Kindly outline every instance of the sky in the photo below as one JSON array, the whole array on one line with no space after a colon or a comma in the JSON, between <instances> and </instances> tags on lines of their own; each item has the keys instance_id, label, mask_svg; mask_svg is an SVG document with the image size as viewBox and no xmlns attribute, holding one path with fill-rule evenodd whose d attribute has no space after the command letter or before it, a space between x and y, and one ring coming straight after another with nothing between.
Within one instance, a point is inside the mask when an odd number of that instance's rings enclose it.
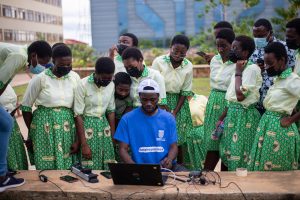
<instances>
[{"instance_id":1,"label":"sky","mask_svg":"<svg viewBox=\"0 0 300 200\"><path fill-rule=\"evenodd\" d=\"M62 0L63 18L64 39L73 39L82 41L91 44L90 21L90 15L89 0Z\"/></svg>"}]
</instances>

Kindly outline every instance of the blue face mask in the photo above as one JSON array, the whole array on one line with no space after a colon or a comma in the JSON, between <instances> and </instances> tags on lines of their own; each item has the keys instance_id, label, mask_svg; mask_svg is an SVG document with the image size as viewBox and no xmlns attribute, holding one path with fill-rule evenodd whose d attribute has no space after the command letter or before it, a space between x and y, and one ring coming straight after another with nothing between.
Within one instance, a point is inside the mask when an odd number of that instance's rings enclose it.
<instances>
[{"instance_id":1,"label":"blue face mask","mask_svg":"<svg viewBox=\"0 0 300 200\"><path fill-rule=\"evenodd\" d=\"M30 68L30 72L34 74L38 74L44 71L45 69L45 67L39 64L37 64L34 68L31 63Z\"/></svg>"},{"instance_id":2,"label":"blue face mask","mask_svg":"<svg viewBox=\"0 0 300 200\"><path fill-rule=\"evenodd\" d=\"M267 38L254 38L254 41L257 48L263 48L267 46L268 44Z\"/></svg>"}]
</instances>

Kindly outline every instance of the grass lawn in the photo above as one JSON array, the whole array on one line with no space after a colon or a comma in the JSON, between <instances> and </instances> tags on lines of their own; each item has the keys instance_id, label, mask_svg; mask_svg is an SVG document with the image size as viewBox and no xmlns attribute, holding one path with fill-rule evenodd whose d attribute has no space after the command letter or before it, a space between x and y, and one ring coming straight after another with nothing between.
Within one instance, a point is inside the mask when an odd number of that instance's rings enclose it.
<instances>
[{"instance_id":1,"label":"grass lawn","mask_svg":"<svg viewBox=\"0 0 300 200\"><path fill-rule=\"evenodd\" d=\"M14 87L13 88L15 92L16 93L18 98L18 101L20 104L23 98L23 96L25 92L28 85L29 84L25 84L23 85L22 85Z\"/></svg>"},{"instance_id":2,"label":"grass lawn","mask_svg":"<svg viewBox=\"0 0 300 200\"><path fill-rule=\"evenodd\" d=\"M202 95L209 96L210 88L209 78L194 78L193 81L193 92L195 92L197 94Z\"/></svg>"}]
</instances>

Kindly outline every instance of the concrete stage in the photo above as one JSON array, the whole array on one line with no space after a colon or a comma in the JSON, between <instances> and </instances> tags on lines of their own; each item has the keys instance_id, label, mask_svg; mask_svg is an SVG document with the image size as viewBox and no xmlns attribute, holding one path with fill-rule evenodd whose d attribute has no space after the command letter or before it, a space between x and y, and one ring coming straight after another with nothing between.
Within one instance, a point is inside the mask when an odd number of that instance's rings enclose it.
<instances>
[{"instance_id":1,"label":"concrete stage","mask_svg":"<svg viewBox=\"0 0 300 200\"><path fill-rule=\"evenodd\" d=\"M50 182L44 183L39 180L38 175L38 171L22 171L16 176L25 178L26 184L20 187L7 190L3 193L0 193L0 200L23 200L27 199L34 200L38 199L47 200L51 199L62 200L105 199L192 199L221 199L225 200L244 199L244 197L236 186L232 184L227 188L221 188L217 185L210 184L206 186L189 184L178 181L174 182L172 178L168 179L167 184L163 187L139 186L128 186L114 185L111 179L109 180L101 175L97 176L100 182L96 184L91 184L84 181L80 181L73 183L68 183L60 180L59 177L65 175L76 176L68 171L46 171L42 173L48 176L49 180L58 185L63 191ZM288 199L300 199L300 171L290 171L286 172L256 172L248 173L248 177L238 177L232 172L221 172L220 175L222 179L222 186L226 186L230 182L234 182L241 188L247 199L265 199L269 200ZM185 175L188 173L176 173L179 175ZM93 171L98 174L100 171Z\"/></svg>"}]
</instances>

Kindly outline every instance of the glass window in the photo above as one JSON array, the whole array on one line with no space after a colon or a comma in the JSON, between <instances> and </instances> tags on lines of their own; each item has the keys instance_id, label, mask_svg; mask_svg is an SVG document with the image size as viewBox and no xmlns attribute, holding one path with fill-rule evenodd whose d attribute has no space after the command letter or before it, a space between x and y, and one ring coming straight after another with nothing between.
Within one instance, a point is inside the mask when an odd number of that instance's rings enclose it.
<instances>
[{"instance_id":1,"label":"glass window","mask_svg":"<svg viewBox=\"0 0 300 200\"><path fill-rule=\"evenodd\" d=\"M31 10L27 10L27 20L30 21L34 21L34 12Z\"/></svg>"},{"instance_id":2,"label":"glass window","mask_svg":"<svg viewBox=\"0 0 300 200\"><path fill-rule=\"evenodd\" d=\"M18 19L22 19L25 20L26 18L26 10L22 9L19 8L18 11Z\"/></svg>"},{"instance_id":3,"label":"glass window","mask_svg":"<svg viewBox=\"0 0 300 200\"><path fill-rule=\"evenodd\" d=\"M13 39L13 31L11 30L5 29L4 32L4 41L12 41Z\"/></svg>"},{"instance_id":4,"label":"glass window","mask_svg":"<svg viewBox=\"0 0 300 200\"><path fill-rule=\"evenodd\" d=\"M18 18L18 13L17 8L13 7L11 8L12 10L12 18Z\"/></svg>"},{"instance_id":5,"label":"glass window","mask_svg":"<svg viewBox=\"0 0 300 200\"><path fill-rule=\"evenodd\" d=\"M0 31L0 41L3 41L3 33L1 28Z\"/></svg>"},{"instance_id":6,"label":"glass window","mask_svg":"<svg viewBox=\"0 0 300 200\"><path fill-rule=\"evenodd\" d=\"M4 17L12 17L12 11L10 6L7 6L3 5L2 8L2 12Z\"/></svg>"},{"instance_id":7,"label":"glass window","mask_svg":"<svg viewBox=\"0 0 300 200\"><path fill-rule=\"evenodd\" d=\"M42 20L41 13L39 12L35 12L35 18L36 22L42 22Z\"/></svg>"}]
</instances>

